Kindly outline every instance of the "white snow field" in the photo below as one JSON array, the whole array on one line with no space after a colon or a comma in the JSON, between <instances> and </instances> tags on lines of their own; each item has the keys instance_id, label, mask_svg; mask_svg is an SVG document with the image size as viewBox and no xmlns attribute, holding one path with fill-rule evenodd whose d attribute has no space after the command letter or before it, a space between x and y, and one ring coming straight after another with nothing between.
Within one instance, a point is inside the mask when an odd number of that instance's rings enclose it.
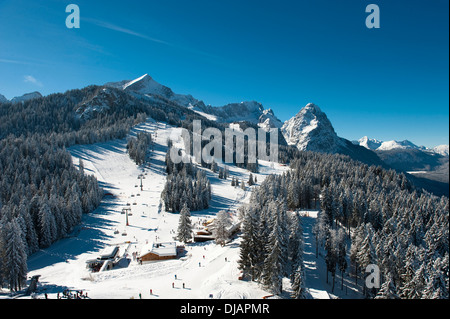
<instances>
[{"instance_id":1,"label":"white snow field","mask_svg":"<svg viewBox=\"0 0 450 319\"><path fill-rule=\"evenodd\" d=\"M151 132L155 141L154 150L146 167L138 167L129 157L126 151L127 139L89 145L80 145L69 148L76 166L82 158L86 173L95 175L106 192L114 196L106 196L99 208L93 212L84 216L82 224L73 232L71 237L61 240L31 256L28 261L29 277L40 275L40 286L38 298L42 298L45 292L49 298L56 298L64 289L81 290L93 299L167 298L246 298L257 299L271 294L260 288L257 283L238 280L239 237L222 247L212 242L187 244L185 255L177 259L139 264L133 257L133 252L139 252L143 246L151 242L173 242L178 225L179 214L166 213L160 207L160 195L166 179L164 159L167 151L167 141L169 137L181 145L179 129L149 119L146 123L137 126L129 133L132 137L139 131ZM209 209L198 212L191 212L193 225L204 219L209 219L222 209L233 211L250 198L250 191L248 187L246 191L231 186L231 176L248 181L249 171L228 165L230 176L229 180L221 180L209 170L205 170L212 186L212 198ZM104 249L119 244L119 254L124 257L117 268L107 271L92 273L86 267L86 261L97 257ZM289 168L276 164L271 164L260 161L261 172L256 175L259 185L268 174L281 172ZM121 213L123 208L131 208L131 215L127 217L130 225L126 227L126 215ZM142 192L138 177L141 173L144 177Z\"/></svg>"}]
</instances>

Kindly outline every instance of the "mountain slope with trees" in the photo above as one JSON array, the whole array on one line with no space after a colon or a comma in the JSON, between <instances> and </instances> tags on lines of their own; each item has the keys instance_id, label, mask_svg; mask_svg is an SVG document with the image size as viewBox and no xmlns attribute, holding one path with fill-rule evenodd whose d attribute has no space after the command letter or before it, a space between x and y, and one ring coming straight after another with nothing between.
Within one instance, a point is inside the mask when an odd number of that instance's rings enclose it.
<instances>
[{"instance_id":1,"label":"mountain slope with trees","mask_svg":"<svg viewBox=\"0 0 450 319\"><path fill-rule=\"evenodd\" d=\"M241 267L255 280L267 285L269 276L280 276L293 273L284 273L274 266L270 269L271 275L265 274L261 267L268 256L263 254L264 250L249 249L248 247L287 247L290 243L287 230L278 230L279 226L276 220L264 217L266 212L275 212L274 202L283 203L292 210L320 207L321 212L315 230L317 245L325 248L327 268L334 278L336 271L346 272L349 266L354 267L356 273L362 278L368 264L376 264L380 268L383 287L379 290L364 290L364 296L370 298L391 298L395 296L402 298L448 298L448 231L449 205L447 197L439 197L415 189L403 174L398 174L394 171L353 161L345 156L306 152L302 152L299 157L291 162L291 171L280 176L270 176L253 192L249 206L245 208L243 231ZM281 258L278 263L285 266L289 264L288 253L280 253ZM343 234L351 240L351 248L344 245ZM279 283L272 281L270 285L279 293ZM352 264L345 265L343 255L347 255ZM281 242L274 246L274 235Z\"/></svg>"}]
</instances>

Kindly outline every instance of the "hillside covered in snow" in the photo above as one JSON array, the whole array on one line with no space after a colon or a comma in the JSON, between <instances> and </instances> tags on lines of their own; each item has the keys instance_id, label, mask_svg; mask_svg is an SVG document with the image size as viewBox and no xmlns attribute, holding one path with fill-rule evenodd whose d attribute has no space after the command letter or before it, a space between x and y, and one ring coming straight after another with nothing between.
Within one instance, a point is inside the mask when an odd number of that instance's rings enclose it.
<instances>
[{"instance_id":1,"label":"hillside covered in snow","mask_svg":"<svg viewBox=\"0 0 450 319\"><path fill-rule=\"evenodd\" d=\"M217 107L207 105L191 96L179 94L145 75L134 80L109 83L42 97L37 95L20 103L0 102L0 262L1 298L183 299L340 298L448 298L448 218L448 197L437 197L417 186L422 172L403 173L406 162L423 161L423 155L445 171L445 156L417 148L410 142L386 143L366 138L355 144L337 135L325 113L314 103L307 104L291 119L282 124L271 110L254 101L229 104ZM192 129L195 119L220 132L230 128L242 134L243 128L276 128L279 132L279 161L236 162L237 155L248 155L248 144L234 151L232 161L225 162L224 157L215 157L211 164L193 155L194 141L200 133ZM382 271L382 286L368 291L364 285L365 267L375 263ZM174 163L172 155L184 158L185 163ZM204 148L208 139L199 142ZM437 151L446 153L445 146ZM37 285L31 283L39 277Z\"/></svg>"}]
</instances>

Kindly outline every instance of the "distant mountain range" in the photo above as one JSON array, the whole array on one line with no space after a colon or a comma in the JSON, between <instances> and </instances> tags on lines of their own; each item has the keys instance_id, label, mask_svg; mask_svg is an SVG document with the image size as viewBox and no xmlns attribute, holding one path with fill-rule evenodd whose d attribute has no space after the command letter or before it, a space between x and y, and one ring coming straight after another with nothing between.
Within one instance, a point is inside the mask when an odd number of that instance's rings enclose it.
<instances>
[{"instance_id":1,"label":"distant mountain range","mask_svg":"<svg viewBox=\"0 0 450 319\"><path fill-rule=\"evenodd\" d=\"M251 123L259 125L264 128L280 128L283 124L274 114L271 109L265 110L261 103L254 101L227 104L223 106L215 107L206 104L202 101L196 99L191 95L176 94L169 88L156 82L150 75L147 74L132 81L110 82L105 85L110 87L119 88L136 96L162 101L167 100L188 108L211 120L227 123L237 121L247 121Z\"/></svg>"},{"instance_id":2,"label":"distant mountain range","mask_svg":"<svg viewBox=\"0 0 450 319\"><path fill-rule=\"evenodd\" d=\"M37 92L31 92L33 93L28 93L21 96L15 97L10 100L6 99L1 93L0 96L0 103L4 103L8 102L15 103L25 102L25 101L37 98L42 97L41 93Z\"/></svg>"},{"instance_id":3,"label":"distant mountain range","mask_svg":"<svg viewBox=\"0 0 450 319\"><path fill-rule=\"evenodd\" d=\"M210 120L225 123L247 122L257 125L266 130L273 128L279 129L287 144L294 146L303 151L310 151L345 154L356 160L372 165L378 165L400 171L412 173L417 178L425 178L440 182L446 183L448 190L448 181L449 145L441 145L431 149L422 146L418 146L408 140L383 142L366 136L357 141L350 141L337 135L331 123L324 112L316 105L311 103L302 108L295 116L283 123L275 115L273 109L265 109L261 103L254 101L247 101L219 106L208 105L192 96L174 93L170 88L157 82L150 75L146 74L136 79L106 83L97 95L88 99L77 108L77 116L84 117L90 116L94 112L100 112L114 103L127 103L117 99L114 88L129 94L135 98L142 99L162 105L169 103L189 109ZM0 103L10 102L18 103L42 96L38 91L8 100L0 94Z\"/></svg>"},{"instance_id":4,"label":"distant mountain range","mask_svg":"<svg viewBox=\"0 0 450 319\"><path fill-rule=\"evenodd\" d=\"M364 147L371 150L378 151L401 150L406 150L410 149L424 151L439 154L443 156L449 156L449 145L441 145L431 149L427 148L424 146L420 146L416 145L409 140L399 141L395 141L395 140L383 142L376 139L371 139L366 136L357 141L353 141L353 143Z\"/></svg>"}]
</instances>

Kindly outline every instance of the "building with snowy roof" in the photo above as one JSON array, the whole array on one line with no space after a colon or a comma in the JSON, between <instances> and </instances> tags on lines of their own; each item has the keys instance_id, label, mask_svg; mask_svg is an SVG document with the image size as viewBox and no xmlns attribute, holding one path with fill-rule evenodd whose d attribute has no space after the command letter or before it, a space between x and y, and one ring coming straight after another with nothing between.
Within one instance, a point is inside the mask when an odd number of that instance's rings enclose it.
<instances>
[{"instance_id":1,"label":"building with snowy roof","mask_svg":"<svg viewBox=\"0 0 450 319\"><path fill-rule=\"evenodd\" d=\"M144 262L149 261L162 260L173 259L177 258L177 249L176 242L158 243L152 243L142 246L138 260Z\"/></svg>"}]
</instances>

